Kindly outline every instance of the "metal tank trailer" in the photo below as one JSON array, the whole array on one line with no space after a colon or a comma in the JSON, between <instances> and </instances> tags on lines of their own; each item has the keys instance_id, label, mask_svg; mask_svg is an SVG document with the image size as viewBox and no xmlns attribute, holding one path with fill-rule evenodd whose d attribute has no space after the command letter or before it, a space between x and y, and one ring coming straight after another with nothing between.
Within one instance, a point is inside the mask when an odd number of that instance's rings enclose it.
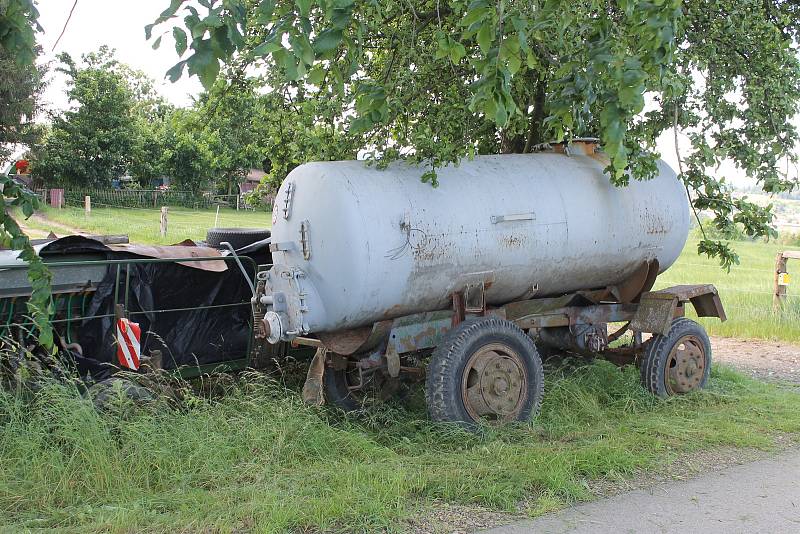
<instances>
[{"instance_id":1,"label":"metal tank trailer","mask_svg":"<svg viewBox=\"0 0 800 534\"><path fill-rule=\"evenodd\" d=\"M608 162L593 142L580 141L532 154L483 156L438 170L439 187L420 182L420 168L399 162L381 171L357 161L307 163L290 172L275 198L271 244L273 264L260 270L252 308L263 342L289 342L320 347L310 367L304 395L310 400L323 399L346 409L356 409L370 395L389 396L414 379L425 379L428 408L432 419L471 425L483 419L495 422L529 419L539 408L543 394L542 355L568 352L603 356L616 362L640 364L642 384L653 393L663 397L703 388L708 379L712 355L708 337L701 325L684 317L685 305L691 303L699 316L726 319L717 291L712 285L686 285L651 291L657 276L677 260L689 233L689 210L685 190L668 164L659 161L657 177L621 188L613 186L604 170Z\"/></svg>"}]
</instances>

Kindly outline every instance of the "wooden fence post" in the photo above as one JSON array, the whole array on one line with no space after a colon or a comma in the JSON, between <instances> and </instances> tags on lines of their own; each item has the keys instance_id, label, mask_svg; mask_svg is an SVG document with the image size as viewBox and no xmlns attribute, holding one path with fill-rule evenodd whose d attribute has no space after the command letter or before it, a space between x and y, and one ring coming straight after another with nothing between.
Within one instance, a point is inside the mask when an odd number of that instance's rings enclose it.
<instances>
[{"instance_id":1,"label":"wooden fence post","mask_svg":"<svg viewBox=\"0 0 800 534\"><path fill-rule=\"evenodd\" d=\"M85 213L88 217L91 213L91 198L88 194L85 197Z\"/></svg>"},{"instance_id":2,"label":"wooden fence post","mask_svg":"<svg viewBox=\"0 0 800 534\"><path fill-rule=\"evenodd\" d=\"M787 268L788 259L800 259L800 251L783 251L777 253L776 258L774 278L774 285L773 308L775 312L781 311L787 299L788 287L790 280Z\"/></svg>"},{"instance_id":3,"label":"wooden fence post","mask_svg":"<svg viewBox=\"0 0 800 534\"><path fill-rule=\"evenodd\" d=\"M165 206L161 207L160 226L160 232L162 237L165 237L167 234L167 223L168 207Z\"/></svg>"}]
</instances>

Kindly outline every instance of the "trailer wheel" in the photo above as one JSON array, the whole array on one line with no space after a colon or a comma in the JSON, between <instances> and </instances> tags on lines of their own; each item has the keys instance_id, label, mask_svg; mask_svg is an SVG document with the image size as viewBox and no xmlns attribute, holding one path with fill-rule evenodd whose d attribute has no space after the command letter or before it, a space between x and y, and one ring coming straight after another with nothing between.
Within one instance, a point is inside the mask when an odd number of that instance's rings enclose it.
<instances>
[{"instance_id":1,"label":"trailer wheel","mask_svg":"<svg viewBox=\"0 0 800 534\"><path fill-rule=\"evenodd\" d=\"M406 381L403 377L391 378L382 373L377 372L365 378L361 388L354 388L361 382L357 370L351 368L345 369L337 369L330 367L326 367L323 377L324 396L326 402L344 411L355 411L393 398L402 401L409 397L413 390L413 382Z\"/></svg>"},{"instance_id":2,"label":"trailer wheel","mask_svg":"<svg viewBox=\"0 0 800 534\"><path fill-rule=\"evenodd\" d=\"M709 339L703 327L694 321L684 318L679 318L674 320L667 335L655 335L648 345L641 363L641 380L644 387L653 394L663 398L695 391L705 387L710 373L712 358L712 353Z\"/></svg>"},{"instance_id":3,"label":"trailer wheel","mask_svg":"<svg viewBox=\"0 0 800 534\"><path fill-rule=\"evenodd\" d=\"M482 419L494 424L528 420L538 412L542 400L544 379L542 363L533 340L510 321L492 317L468 319L452 329L433 353L427 372L426 398L430 415L434 421L457 423L469 429Z\"/></svg>"},{"instance_id":4,"label":"trailer wheel","mask_svg":"<svg viewBox=\"0 0 800 534\"><path fill-rule=\"evenodd\" d=\"M345 411L354 411L363 407L363 401L354 390L348 389L358 383L358 375L351 369L336 369L328 367L324 370L323 379L324 395L327 403L331 404Z\"/></svg>"}]
</instances>

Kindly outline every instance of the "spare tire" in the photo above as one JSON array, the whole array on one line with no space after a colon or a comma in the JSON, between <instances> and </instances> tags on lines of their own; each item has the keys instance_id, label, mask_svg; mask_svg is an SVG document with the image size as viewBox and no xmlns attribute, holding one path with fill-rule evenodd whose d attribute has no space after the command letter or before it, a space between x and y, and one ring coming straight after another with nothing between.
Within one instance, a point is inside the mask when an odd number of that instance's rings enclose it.
<instances>
[{"instance_id":1,"label":"spare tire","mask_svg":"<svg viewBox=\"0 0 800 534\"><path fill-rule=\"evenodd\" d=\"M219 249L222 242L229 242L234 249L239 249L253 243L267 238L271 236L271 232L269 229L247 228L212 228L207 231L206 241L208 245Z\"/></svg>"}]
</instances>

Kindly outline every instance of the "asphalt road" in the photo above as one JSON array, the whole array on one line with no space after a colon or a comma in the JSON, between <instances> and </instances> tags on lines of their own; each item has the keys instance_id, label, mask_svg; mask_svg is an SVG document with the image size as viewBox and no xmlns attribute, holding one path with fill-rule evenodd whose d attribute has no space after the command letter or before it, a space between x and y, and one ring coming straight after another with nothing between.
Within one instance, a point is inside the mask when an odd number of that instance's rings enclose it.
<instances>
[{"instance_id":1,"label":"asphalt road","mask_svg":"<svg viewBox=\"0 0 800 534\"><path fill-rule=\"evenodd\" d=\"M773 458L736 466L709 473L692 480L666 483L578 506L538 518L488 530L484 534L563 533L577 534L582 533L682 533L800 533L800 450L792 449Z\"/></svg>"}]
</instances>

